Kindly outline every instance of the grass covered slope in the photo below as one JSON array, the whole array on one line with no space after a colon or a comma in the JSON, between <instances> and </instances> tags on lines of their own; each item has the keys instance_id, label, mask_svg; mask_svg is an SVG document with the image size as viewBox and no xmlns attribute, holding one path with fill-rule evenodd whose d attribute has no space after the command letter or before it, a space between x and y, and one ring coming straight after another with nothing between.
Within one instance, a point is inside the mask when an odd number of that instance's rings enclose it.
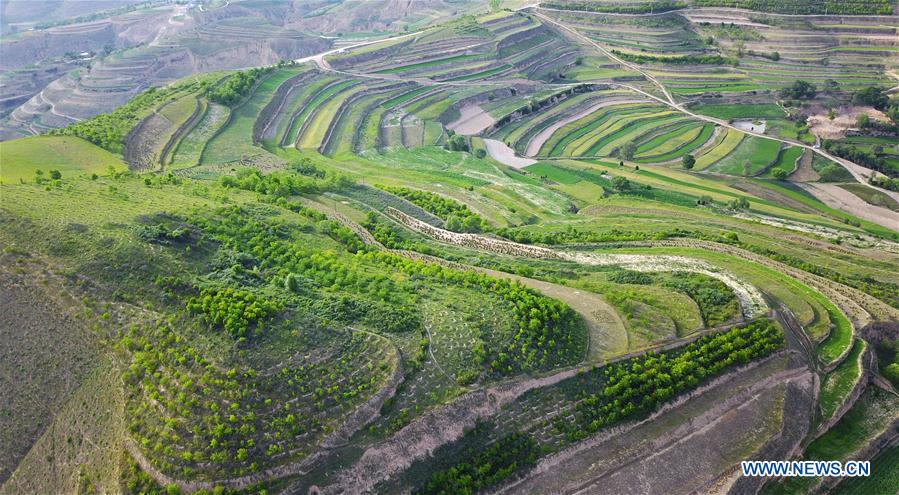
<instances>
[{"instance_id":1,"label":"grass covered slope","mask_svg":"<svg viewBox=\"0 0 899 495\"><path fill-rule=\"evenodd\" d=\"M34 179L36 170L41 170L49 180L49 170L57 170L65 176L76 175L107 174L111 169L117 172L124 170L125 166L119 157L82 139L71 136L41 136L0 143L0 179L5 183L17 182L21 180L30 181Z\"/></svg>"}]
</instances>

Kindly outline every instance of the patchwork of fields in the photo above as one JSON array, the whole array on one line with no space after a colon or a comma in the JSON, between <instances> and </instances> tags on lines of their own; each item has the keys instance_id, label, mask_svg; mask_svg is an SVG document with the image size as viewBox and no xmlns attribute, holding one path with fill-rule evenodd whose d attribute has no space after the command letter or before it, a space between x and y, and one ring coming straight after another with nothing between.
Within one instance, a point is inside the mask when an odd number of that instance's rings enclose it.
<instances>
[{"instance_id":1,"label":"patchwork of fields","mask_svg":"<svg viewBox=\"0 0 899 495\"><path fill-rule=\"evenodd\" d=\"M257 1L192 3L176 22L214 18L177 39L200 61L273 37L288 45L314 37L333 50L251 69L198 73L141 93L119 108L42 135L0 143L0 285L12 304L3 314L0 396L16 398L2 406L0 493L690 493L715 487L718 493L880 493L897 478L899 327L899 102L894 93L898 29L884 2L848 2L864 15L821 14L806 0L771 7L770 2L630 1L553 0L534 5L521 2L428 3L389 23L380 3L320 2L296 24L276 24L283 7ZM737 467L745 459L872 459L876 473L866 480L742 478ZM105 67L174 47L170 37L151 45L114 52ZM58 340L58 357L49 354L42 325Z\"/></svg>"}]
</instances>

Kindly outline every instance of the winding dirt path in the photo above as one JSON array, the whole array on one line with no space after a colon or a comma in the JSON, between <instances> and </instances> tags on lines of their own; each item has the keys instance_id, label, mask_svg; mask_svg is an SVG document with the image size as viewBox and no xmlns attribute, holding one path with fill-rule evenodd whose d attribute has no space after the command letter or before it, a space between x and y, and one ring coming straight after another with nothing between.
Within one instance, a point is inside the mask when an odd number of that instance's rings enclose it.
<instances>
[{"instance_id":1,"label":"winding dirt path","mask_svg":"<svg viewBox=\"0 0 899 495\"><path fill-rule=\"evenodd\" d=\"M472 234L452 232L432 226L388 206L386 213L393 218L409 228L440 242L507 255L534 258L565 260L581 264L600 266L618 266L639 272L658 272L683 271L703 274L718 279L733 291L739 302L744 317L751 318L766 312L768 307L761 292L754 286L741 280L729 272L713 266L705 262L684 256L664 255L618 254L567 251L529 245Z\"/></svg>"},{"instance_id":2,"label":"winding dirt path","mask_svg":"<svg viewBox=\"0 0 899 495\"><path fill-rule=\"evenodd\" d=\"M515 154L514 150L501 141L490 139L484 139L484 143L491 158L512 168L520 169L536 163L538 161L530 158L520 157Z\"/></svg>"},{"instance_id":3,"label":"winding dirt path","mask_svg":"<svg viewBox=\"0 0 899 495\"><path fill-rule=\"evenodd\" d=\"M801 187L829 206L849 213L863 219L899 232L899 212L894 211L868 203L848 190L842 188L835 184L813 183L801 183Z\"/></svg>"}]
</instances>

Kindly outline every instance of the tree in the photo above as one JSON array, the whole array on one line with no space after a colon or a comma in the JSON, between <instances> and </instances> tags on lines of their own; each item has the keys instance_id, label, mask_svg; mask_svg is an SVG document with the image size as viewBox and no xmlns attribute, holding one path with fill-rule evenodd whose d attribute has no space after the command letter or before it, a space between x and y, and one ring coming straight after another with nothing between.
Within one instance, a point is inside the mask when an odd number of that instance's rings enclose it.
<instances>
[{"instance_id":1,"label":"tree","mask_svg":"<svg viewBox=\"0 0 899 495\"><path fill-rule=\"evenodd\" d=\"M808 82L801 80L796 80L792 85L781 90L781 94L784 98L797 99L810 99L815 97L817 92L815 86Z\"/></svg>"},{"instance_id":2,"label":"tree","mask_svg":"<svg viewBox=\"0 0 899 495\"><path fill-rule=\"evenodd\" d=\"M857 116L857 124L859 128L863 129L867 127L870 123L870 119L868 115L863 113Z\"/></svg>"},{"instance_id":3,"label":"tree","mask_svg":"<svg viewBox=\"0 0 899 495\"><path fill-rule=\"evenodd\" d=\"M774 168L771 172L772 177L776 179L777 180L785 180L788 174L787 173L784 169L780 168Z\"/></svg>"},{"instance_id":4,"label":"tree","mask_svg":"<svg viewBox=\"0 0 899 495\"><path fill-rule=\"evenodd\" d=\"M749 201L745 197L741 197L728 203L728 205L731 209L738 210L742 210L749 209L750 205Z\"/></svg>"},{"instance_id":5,"label":"tree","mask_svg":"<svg viewBox=\"0 0 899 495\"><path fill-rule=\"evenodd\" d=\"M632 140L623 146L622 151L622 155L625 160L629 160L633 159L633 158L636 153L637 146Z\"/></svg>"},{"instance_id":6,"label":"tree","mask_svg":"<svg viewBox=\"0 0 899 495\"><path fill-rule=\"evenodd\" d=\"M899 124L899 105L894 105L887 108L886 114L893 122Z\"/></svg>"},{"instance_id":7,"label":"tree","mask_svg":"<svg viewBox=\"0 0 899 495\"><path fill-rule=\"evenodd\" d=\"M486 157L486 150L482 149L484 148L480 148L475 151L475 155L477 158L482 159Z\"/></svg>"},{"instance_id":8,"label":"tree","mask_svg":"<svg viewBox=\"0 0 899 495\"><path fill-rule=\"evenodd\" d=\"M899 387L899 363L892 363L885 367L884 368L882 374L890 381L895 385Z\"/></svg>"},{"instance_id":9,"label":"tree","mask_svg":"<svg viewBox=\"0 0 899 495\"><path fill-rule=\"evenodd\" d=\"M630 191L631 187L630 181L625 177L619 176L614 176L611 181L613 188L617 191Z\"/></svg>"},{"instance_id":10,"label":"tree","mask_svg":"<svg viewBox=\"0 0 899 495\"><path fill-rule=\"evenodd\" d=\"M53 180L60 180L62 177L60 170L50 170L50 178Z\"/></svg>"},{"instance_id":11,"label":"tree","mask_svg":"<svg viewBox=\"0 0 899 495\"><path fill-rule=\"evenodd\" d=\"M448 230L455 232L460 232L462 229L462 223L459 217L455 215L450 215L446 220L444 227Z\"/></svg>"},{"instance_id":12,"label":"tree","mask_svg":"<svg viewBox=\"0 0 899 495\"><path fill-rule=\"evenodd\" d=\"M868 105L880 110L886 109L889 104L889 99L882 88L872 86L856 91L853 95L852 102L857 105Z\"/></svg>"},{"instance_id":13,"label":"tree","mask_svg":"<svg viewBox=\"0 0 899 495\"><path fill-rule=\"evenodd\" d=\"M683 156L682 160L682 164L683 168L689 170L693 168L695 164L696 161L693 155L688 154Z\"/></svg>"}]
</instances>

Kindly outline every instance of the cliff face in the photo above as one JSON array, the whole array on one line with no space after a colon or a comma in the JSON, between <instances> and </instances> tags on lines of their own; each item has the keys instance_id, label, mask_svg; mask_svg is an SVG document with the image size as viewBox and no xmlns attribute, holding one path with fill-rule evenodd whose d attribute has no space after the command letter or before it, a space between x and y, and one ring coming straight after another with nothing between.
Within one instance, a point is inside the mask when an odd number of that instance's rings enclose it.
<instances>
[{"instance_id":1,"label":"cliff face","mask_svg":"<svg viewBox=\"0 0 899 495\"><path fill-rule=\"evenodd\" d=\"M0 88L0 140L40 133L111 110L150 86L160 86L193 73L260 66L303 57L328 50L332 40L308 34L401 29L410 22L426 23L461 13L475 6L484 4L484 0L371 0L345 3L274 0L249 4L236 2L211 10L169 4L153 8L117 14L89 22L69 24L7 36L0 46L0 67L10 82ZM37 2L55 15L70 2L59 0L55 6L46 6L52 2ZM127 4L133 0L107 0L106 9ZM112 52L110 56L78 57L81 52L105 54ZM88 0L94 8L105 2Z\"/></svg>"},{"instance_id":2,"label":"cliff face","mask_svg":"<svg viewBox=\"0 0 899 495\"><path fill-rule=\"evenodd\" d=\"M268 65L324 51L331 46L328 40L270 24L247 8L225 8L215 13L188 12L182 7L176 6L110 20L54 28L21 36L3 45L4 69L8 70L41 60L48 61L69 53L66 63L36 65L30 74L19 74L20 81L0 89L0 109L8 115L0 122L0 139L8 139L41 132L112 110L149 86L160 86L193 73ZM83 51L97 51L105 49L118 49L114 55L83 61L72 59L71 54ZM267 6L266 15L275 16L277 9Z\"/></svg>"}]
</instances>

